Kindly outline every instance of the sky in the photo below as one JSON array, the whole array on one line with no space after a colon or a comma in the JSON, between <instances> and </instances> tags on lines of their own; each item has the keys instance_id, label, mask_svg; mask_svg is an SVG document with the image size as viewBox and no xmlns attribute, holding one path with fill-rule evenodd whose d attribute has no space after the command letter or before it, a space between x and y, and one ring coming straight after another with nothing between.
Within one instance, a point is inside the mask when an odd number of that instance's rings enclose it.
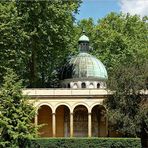
<instances>
[{"instance_id":1,"label":"sky","mask_svg":"<svg viewBox=\"0 0 148 148\"><path fill-rule=\"evenodd\" d=\"M83 0L83 2L80 7L79 10L79 14L76 15L77 22L78 21L82 19L92 17L96 23L99 17L100 18L105 17L108 13L113 12L121 13L120 12L122 11L124 13L130 13L132 15L137 14L141 16L142 17L146 15L148 16L148 0Z\"/></svg>"}]
</instances>

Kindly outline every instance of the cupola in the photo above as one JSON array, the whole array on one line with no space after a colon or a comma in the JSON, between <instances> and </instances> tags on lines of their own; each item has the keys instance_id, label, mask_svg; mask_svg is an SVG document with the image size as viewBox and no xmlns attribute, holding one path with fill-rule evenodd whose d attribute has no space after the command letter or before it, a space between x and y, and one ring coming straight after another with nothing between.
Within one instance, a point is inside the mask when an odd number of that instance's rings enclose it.
<instances>
[{"instance_id":1,"label":"cupola","mask_svg":"<svg viewBox=\"0 0 148 148\"><path fill-rule=\"evenodd\" d=\"M63 68L61 76L62 82L61 80L62 87L71 88L75 89L78 88L106 88L106 82L108 78L106 69L102 62L95 57L89 54L89 39L85 34L85 32L82 33L84 34L80 37L78 42L79 46L79 54L73 57L71 57L70 61L69 59Z\"/></svg>"}]
</instances>

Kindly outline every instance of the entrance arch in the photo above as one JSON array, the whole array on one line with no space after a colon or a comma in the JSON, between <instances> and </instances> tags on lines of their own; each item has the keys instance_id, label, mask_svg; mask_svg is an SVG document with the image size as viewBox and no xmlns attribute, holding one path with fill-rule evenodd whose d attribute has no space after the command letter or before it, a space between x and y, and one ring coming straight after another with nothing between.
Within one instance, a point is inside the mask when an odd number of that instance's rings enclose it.
<instances>
[{"instance_id":1,"label":"entrance arch","mask_svg":"<svg viewBox=\"0 0 148 148\"><path fill-rule=\"evenodd\" d=\"M73 116L74 132L74 137L87 137L88 135L88 112L87 108L83 105L79 105L75 107L73 112Z\"/></svg>"},{"instance_id":2,"label":"entrance arch","mask_svg":"<svg viewBox=\"0 0 148 148\"><path fill-rule=\"evenodd\" d=\"M92 117L92 137L106 137L107 135L107 123L106 110L104 106L100 105L95 105L92 109L91 113Z\"/></svg>"},{"instance_id":3,"label":"entrance arch","mask_svg":"<svg viewBox=\"0 0 148 148\"><path fill-rule=\"evenodd\" d=\"M70 109L65 105L61 105L57 107L56 110L56 137L69 137L70 135Z\"/></svg>"},{"instance_id":4,"label":"entrance arch","mask_svg":"<svg viewBox=\"0 0 148 148\"><path fill-rule=\"evenodd\" d=\"M38 125L44 124L43 125L39 130L39 135L42 137L52 137L52 112L51 108L47 105L42 105L38 110Z\"/></svg>"}]
</instances>

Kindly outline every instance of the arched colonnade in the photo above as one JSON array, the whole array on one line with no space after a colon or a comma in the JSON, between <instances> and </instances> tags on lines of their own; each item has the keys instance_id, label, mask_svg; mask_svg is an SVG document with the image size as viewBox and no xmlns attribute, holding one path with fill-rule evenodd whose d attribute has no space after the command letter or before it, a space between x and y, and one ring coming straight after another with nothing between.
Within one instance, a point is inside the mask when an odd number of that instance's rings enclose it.
<instances>
[{"instance_id":1,"label":"arched colonnade","mask_svg":"<svg viewBox=\"0 0 148 148\"><path fill-rule=\"evenodd\" d=\"M43 125L39 130L40 136L43 137L106 137L107 135L107 123L106 110L104 106L97 103L90 106L84 103L78 103L72 106L68 104L64 103L60 103L58 104L54 107L47 103L43 103L37 106L37 113L35 117L35 124L38 125L43 124Z\"/></svg>"}]
</instances>

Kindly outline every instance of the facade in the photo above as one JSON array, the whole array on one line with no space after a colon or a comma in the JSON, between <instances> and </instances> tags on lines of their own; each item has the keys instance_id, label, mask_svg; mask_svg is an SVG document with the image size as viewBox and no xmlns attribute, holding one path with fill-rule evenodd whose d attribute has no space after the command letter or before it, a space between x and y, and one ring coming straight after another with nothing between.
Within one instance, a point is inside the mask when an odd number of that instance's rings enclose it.
<instances>
[{"instance_id":1,"label":"facade","mask_svg":"<svg viewBox=\"0 0 148 148\"><path fill-rule=\"evenodd\" d=\"M89 39L84 33L80 38L78 43L79 45L79 54L73 57L65 64L61 73L61 88L57 89L26 89L22 92L29 95L31 99L30 100L36 108L37 114L34 120L35 124L45 124L39 131L41 137L108 137L108 124L106 114L106 110L103 104L104 99L109 95L106 89L106 82L108 78L106 69L102 62L95 57L89 54Z\"/></svg>"}]
</instances>

